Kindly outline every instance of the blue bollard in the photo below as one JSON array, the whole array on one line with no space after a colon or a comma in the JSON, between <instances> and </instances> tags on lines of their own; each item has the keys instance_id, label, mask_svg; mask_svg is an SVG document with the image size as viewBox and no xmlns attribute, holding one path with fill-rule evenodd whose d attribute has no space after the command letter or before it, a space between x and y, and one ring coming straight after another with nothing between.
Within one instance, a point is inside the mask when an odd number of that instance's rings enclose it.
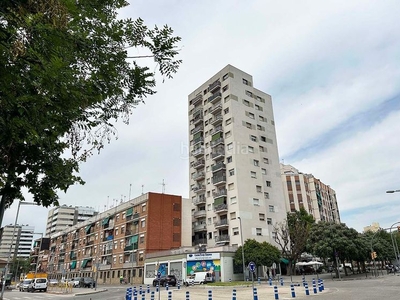
<instances>
[{"instance_id":1,"label":"blue bollard","mask_svg":"<svg viewBox=\"0 0 400 300\"><path fill-rule=\"evenodd\" d=\"M253 300L258 300L257 289L258 288L253 288Z\"/></svg>"},{"instance_id":2,"label":"blue bollard","mask_svg":"<svg viewBox=\"0 0 400 300\"><path fill-rule=\"evenodd\" d=\"M147 293L150 293L150 285L148 283L147 288Z\"/></svg>"},{"instance_id":3,"label":"blue bollard","mask_svg":"<svg viewBox=\"0 0 400 300\"><path fill-rule=\"evenodd\" d=\"M258 284L261 284L261 280L259 276L258 279Z\"/></svg>"},{"instance_id":4,"label":"blue bollard","mask_svg":"<svg viewBox=\"0 0 400 300\"><path fill-rule=\"evenodd\" d=\"M313 286L313 293L316 294L317 294L317 290L315 281L314 279L312 284Z\"/></svg>"},{"instance_id":5,"label":"blue bollard","mask_svg":"<svg viewBox=\"0 0 400 300\"><path fill-rule=\"evenodd\" d=\"M272 286L272 278L270 276L268 280L269 281L269 285Z\"/></svg>"},{"instance_id":6,"label":"blue bollard","mask_svg":"<svg viewBox=\"0 0 400 300\"><path fill-rule=\"evenodd\" d=\"M208 300L212 300L212 290L208 290Z\"/></svg>"},{"instance_id":7,"label":"blue bollard","mask_svg":"<svg viewBox=\"0 0 400 300\"><path fill-rule=\"evenodd\" d=\"M127 288L126 293L125 300L132 300L132 290L131 288Z\"/></svg>"},{"instance_id":8,"label":"blue bollard","mask_svg":"<svg viewBox=\"0 0 400 300\"><path fill-rule=\"evenodd\" d=\"M278 300L279 298L278 291L278 287L276 286L274 286L274 292L275 300Z\"/></svg>"},{"instance_id":9,"label":"blue bollard","mask_svg":"<svg viewBox=\"0 0 400 300\"><path fill-rule=\"evenodd\" d=\"M168 292L169 288L168 282L165 286L166 292L167 290Z\"/></svg>"},{"instance_id":10,"label":"blue bollard","mask_svg":"<svg viewBox=\"0 0 400 300\"><path fill-rule=\"evenodd\" d=\"M305 288L305 292L306 296L310 295L309 290L308 284L306 281L304 286Z\"/></svg>"},{"instance_id":11,"label":"blue bollard","mask_svg":"<svg viewBox=\"0 0 400 300\"><path fill-rule=\"evenodd\" d=\"M141 295L142 295L141 300L145 300L146 294L144 290Z\"/></svg>"},{"instance_id":12,"label":"blue bollard","mask_svg":"<svg viewBox=\"0 0 400 300\"><path fill-rule=\"evenodd\" d=\"M155 300L155 292L153 291L151 291L151 295L150 299L153 300Z\"/></svg>"},{"instance_id":13,"label":"blue bollard","mask_svg":"<svg viewBox=\"0 0 400 300\"><path fill-rule=\"evenodd\" d=\"M168 300L172 300L172 291L168 291Z\"/></svg>"},{"instance_id":14,"label":"blue bollard","mask_svg":"<svg viewBox=\"0 0 400 300\"><path fill-rule=\"evenodd\" d=\"M140 284L139 289L139 293L141 296L142 292L142 286Z\"/></svg>"},{"instance_id":15,"label":"blue bollard","mask_svg":"<svg viewBox=\"0 0 400 300\"><path fill-rule=\"evenodd\" d=\"M189 291L186 291L186 295L185 300L190 300L190 295Z\"/></svg>"},{"instance_id":16,"label":"blue bollard","mask_svg":"<svg viewBox=\"0 0 400 300\"><path fill-rule=\"evenodd\" d=\"M321 280L322 292L324 289L324 282L322 278Z\"/></svg>"},{"instance_id":17,"label":"blue bollard","mask_svg":"<svg viewBox=\"0 0 400 300\"><path fill-rule=\"evenodd\" d=\"M280 285L283 286L284 284L282 276L280 279Z\"/></svg>"},{"instance_id":18,"label":"blue bollard","mask_svg":"<svg viewBox=\"0 0 400 300\"><path fill-rule=\"evenodd\" d=\"M291 294L292 298L295 298L296 297L295 293L295 289L293 284L291 284Z\"/></svg>"},{"instance_id":19,"label":"blue bollard","mask_svg":"<svg viewBox=\"0 0 400 300\"><path fill-rule=\"evenodd\" d=\"M305 280L305 277L303 274L302 281L304 287L306 282Z\"/></svg>"},{"instance_id":20,"label":"blue bollard","mask_svg":"<svg viewBox=\"0 0 400 300\"><path fill-rule=\"evenodd\" d=\"M232 294L232 300L236 300L236 289L233 289Z\"/></svg>"},{"instance_id":21,"label":"blue bollard","mask_svg":"<svg viewBox=\"0 0 400 300\"><path fill-rule=\"evenodd\" d=\"M157 283L156 288L156 292L159 292L159 287Z\"/></svg>"},{"instance_id":22,"label":"blue bollard","mask_svg":"<svg viewBox=\"0 0 400 300\"><path fill-rule=\"evenodd\" d=\"M133 295L133 300L138 300L137 296L137 292L138 291L134 290Z\"/></svg>"},{"instance_id":23,"label":"blue bollard","mask_svg":"<svg viewBox=\"0 0 400 300\"><path fill-rule=\"evenodd\" d=\"M180 281L178 281L177 285L177 289L180 290Z\"/></svg>"},{"instance_id":24,"label":"blue bollard","mask_svg":"<svg viewBox=\"0 0 400 300\"><path fill-rule=\"evenodd\" d=\"M322 292L322 288L321 281L322 280L318 279L318 291L321 292Z\"/></svg>"}]
</instances>

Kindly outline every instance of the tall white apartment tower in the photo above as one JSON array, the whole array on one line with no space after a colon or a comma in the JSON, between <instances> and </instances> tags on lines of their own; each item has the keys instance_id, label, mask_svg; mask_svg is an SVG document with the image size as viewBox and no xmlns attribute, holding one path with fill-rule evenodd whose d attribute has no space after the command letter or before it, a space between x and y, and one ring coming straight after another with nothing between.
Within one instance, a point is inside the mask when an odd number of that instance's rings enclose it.
<instances>
[{"instance_id":1,"label":"tall white apartment tower","mask_svg":"<svg viewBox=\"0 0 400 300\"><path fill-rule=\"evenodd\" d=\"M215 247L225 245L235 246L240 245L248 239L254 239L260 242L266 241L274 244L274 225L286 219L286 213L280 174L280 168L271 96L253 87L253 80L252 76L232 66L228 65L204 83L188 96L189 106L190 172L190 196L194 205L193 218L193 246L207 245L207 247Z\"/></svg>"}]
</instances>

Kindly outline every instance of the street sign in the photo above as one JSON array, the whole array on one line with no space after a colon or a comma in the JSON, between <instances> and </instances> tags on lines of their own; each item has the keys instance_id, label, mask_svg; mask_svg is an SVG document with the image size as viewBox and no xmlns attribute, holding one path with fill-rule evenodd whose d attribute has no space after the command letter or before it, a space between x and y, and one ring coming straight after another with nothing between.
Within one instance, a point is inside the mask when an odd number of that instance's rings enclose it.
<instances>
[{"instance_id":1,"label":"street sign","mask_svg":"<svg viewBox=\"0 0 400 300\"><path fill-rule=\"evenodd\" d=\"M249 270L254 273L255 271L256 266L254 262L250 262L248 266Z\"/></svg>"}]
</instances>

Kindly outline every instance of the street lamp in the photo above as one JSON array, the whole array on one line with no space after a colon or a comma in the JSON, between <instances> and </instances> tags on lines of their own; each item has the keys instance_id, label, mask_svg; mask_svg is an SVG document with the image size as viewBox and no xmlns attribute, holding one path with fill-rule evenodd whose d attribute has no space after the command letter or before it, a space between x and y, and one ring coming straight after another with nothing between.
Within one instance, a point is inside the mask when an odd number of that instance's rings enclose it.
<instances>
[{"instance_id":1,"label":"street lamp","mask_svg":"<svg viewBox=\"0 0 400 300\"><path fill-rule=\"evenodd\" d=\"M5 269L5 273L3 281L3 284L1 289L0 300L3 300L4 291L5 287L5 279L9 269L10 258L14 240L14 237L18 220L19 212L21 204L22 205L35 205L35 206L40 205L34 202L27 202L19 201L17 211L13 229L9 251L9 254L7 259L7 263ZM17 247L14 247L13 256L15 256L16 248Z\"/></svg>"},{"instance_id":2,"label":"street lamp","mask_svg":"<svg viewBox=\"0 0 400 300\"><path fill-rule=\"evenodd\" d=\"M386 191L386 193L391 193L400 192L400 190L390 190Z\"/></svg>"},{"instance_id":3,"label":"street lamp","mask_svg":"<svg viewBox=\"0 0 400 300\"><path fill-rule=\"evenodd\" d=\"M245 268L244 251L243 234L242 231L242 224L240 216L238 216L240 228L240 232L242 247L242 256L243 272L243 276L245 282L246 280Z\"/></svg>"}]
</instances>

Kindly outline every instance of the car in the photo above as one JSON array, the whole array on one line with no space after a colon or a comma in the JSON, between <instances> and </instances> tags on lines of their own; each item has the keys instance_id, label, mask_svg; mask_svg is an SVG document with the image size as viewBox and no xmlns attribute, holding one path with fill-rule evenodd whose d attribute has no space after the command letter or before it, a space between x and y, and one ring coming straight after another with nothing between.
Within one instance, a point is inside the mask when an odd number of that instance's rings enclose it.
<instances>
[{"instance_id":1,"label":"car","mask_svg":"<svg viewBox=\"0 0 400 300\"><path fill-rule=\"evenodd\" d=\"M89 277L85 277L81 278L81 279L79 283L79 286L82 287L90 288L95 287L95 282L93 278Z\"/></svg>"},{"instance_id":2,"label":"car","mask_svg":"<svg viewBox=\"0 0 400 300\"><path fill-rule=\"evenodd\" d=\"M80 286L80 282L82 278L83 277L74 277L76 278L71 278L71 282L73 283L73 287L78 287Z\"/></svg>"},{"instance_id":3,"label":"car","mask_svg":"<svg viewBox=\"0 0 400 300\"><path fill-rule=\"evenodd\" d=\"M160 278L155 278L153 281L153 285L154 287L158 285L160 286L164 286L164 288L167 284L170 286L176 286L177 282L175 275L169 275L165 276L161 276Z\"/></svg>"},{"instance_id":4,"label":"car","mask_svg":"<svg viewBox=\"0 0 400 300\"><path fill-rule=\"evenodd\" d=\"M28 291L28 289L33 280L31 279L26 279L22 281L19 285L19 291L24 292L24 291Z\"/></svg>"},{"instance_id":5,"label":"car","mask_svg":"<svg viewBox=\"0 0 400 300\"><path fill-rule=\"evenodd\" d=\"M57 286L59 282L58 281L57 279L49 279L48 284L50 286Z\"/></svg>"},{"instance_id":6,"label":"car","mask_svg":"<svg viewBox=\"0 0 400 300\"><path fill-rule=\"evenodd\" d=\"M48 281L47 278L34 278L30 284L29 283L28 290L29 292L42 291L47 292Z\"/></svg>"}]
</instances>

